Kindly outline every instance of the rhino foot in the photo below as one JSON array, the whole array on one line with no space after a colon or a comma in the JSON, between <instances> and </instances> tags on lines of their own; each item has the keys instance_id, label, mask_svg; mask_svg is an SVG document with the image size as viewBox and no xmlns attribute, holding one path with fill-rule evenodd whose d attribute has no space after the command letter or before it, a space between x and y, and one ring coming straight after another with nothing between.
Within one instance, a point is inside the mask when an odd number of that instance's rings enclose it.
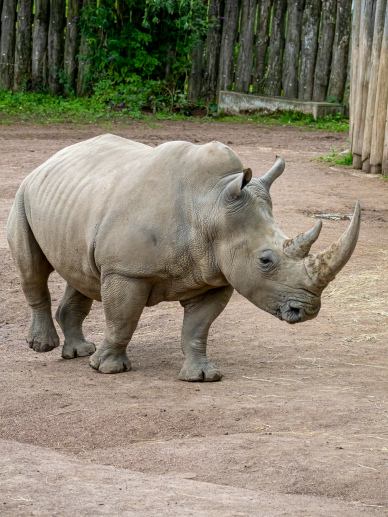
<instances>
[{"instance_id":1,"label":"rhino foot","mask_svg":"<svg viewBox=\"0 0 388 517\"><path fill-rule=\"evenodd\" d=\"M114 350L108 349L103 347L96 350L90 358L89 361L90 366L95 369L102 373L119 373L131 370L131 364L129 360L125 351L121 352Z\"/></svg>"},{"instance_id":2,"label":"rhino foot","mask_svg":"<svg viewBox=\"0 0 388 517\"><path fill-rule=\"evenodd\" d=\"M27 338L27 342L30 348L37 352L48 352L59 346L60 341L57 333L51 319L49 318L43 318L43 320L34 321Z\"/></svg>"},{"instance_id":3,"label":"rhino foot","mask_svg":"<svg viewBox=\"0 0 388 517\"><path fill-rule=\"evenodd\" d=\"M191 382L210 382L219 381L222 377L220 370L211 362L206 359L200 362L196 362L188 360L185 361L181 370L178 377L181 380Z\"/></svg>"},{"instance_id":4,"label":"rhino foot","mask_svg":"<svg viewBox=\"0 0 388 517\"><path fill-rule=\"evenodd\" d=\"M79 357L83 357L88 356L94 353L96 349L94 343L85 340L73 341L69 342L65 340L62 351L62 357L65 359L71 359Z\"/></svg>"}]
</instances>

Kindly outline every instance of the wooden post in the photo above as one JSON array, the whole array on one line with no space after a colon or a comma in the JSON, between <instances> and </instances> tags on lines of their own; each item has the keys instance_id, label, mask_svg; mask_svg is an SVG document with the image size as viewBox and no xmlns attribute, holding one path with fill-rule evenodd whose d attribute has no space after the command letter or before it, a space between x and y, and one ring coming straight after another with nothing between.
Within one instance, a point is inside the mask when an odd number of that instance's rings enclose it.
<instances>
[{"instance_id":1,"label":"wooden post","mask_svg":"<svg viewBox=\"0 0 388 517\"><path fill-rule=\"evenodd\" d=\"M188 95L188 100L193 103L197 103L200 98L202 86L203 60L203 41L199 40L195 43L192 51L191 56L192 63L190 77L189 76Z\"/></svg>"},{"instance_id":2,"label":"wooden post","mask_svg":"<svg viewBox=\"0 0 388 517\"><path fill-rule=\"evenodd\" d=\"M224 18L220 49L218 87L218 91L223 90L230 89L233 83L234 67L234 47L236 39L238 19L239 19L239 4L238 0L226 0L225 5Z\"/></svg>"},{"instance_id":3,"label":"wooden post","mask_svg":"<svg viewBox=\"0 0 388 517\"><path fill-rule=\"evenodd\" d=\"M223 10L223 0L210 0L208 16L209 22L205 51L206 60L204 69L203 92L204 98L208 101L212 101L216 99L218 74L219 57L221 38L221 32L222 28L221 23L221 18Z\"/></svg>"},{"instance_id":4,"label":"wooden post","mask_svg":"<svg viewBox=\"0 0 388 517\"><path fill-rule=\"evenodd\" d=\"M3 7L1 15L1 29L0 52L0 89L9 89L13 87L14 64L15 32L16 8L17 0L3 0Z\"/></svg>"},{"instance_id":5,"label":"wooden post","mask_svg":"<svg viewBox=\"0 0 388 517\"><path fill-rule=\"evenodd\" d=\"M322 0L322 6L321 23L319 35L317 57L315 67L314 81L313 98L314 101L322 101L326 100L327 89L330 75L330 70L336 21L336 0Z\"/></svg>"},{"instance_id":6,"label":"wooden post","mask_svg":"<svg viewBox=\"0 0 388 517\"><path fill-rule=\"evenodd\" d=\"M298 73L300 46L300 36L302 28L302 21L304 0L288 1L287 30L284 54L283 71L282 83L283 83L284 96L288 98L297 98L298 92Z\"/></svg>"},{"instance_id":7,"label":"wooden post","mask_svg":"<svg viewBox=\"0 0 388 517\"><path fill-rule=\"evenodd\" d=\"M31 78L31 50L32 42L31 38L32 34L32 0L19 0L16 30L15 58L14 87L15 90L27 90L30 84Z\"/></svg>"},{"instance_id":8,"label":"wooden post","mask_svg":"<svg viewBox=\"0 0 388 517\"><path fill-rule=\"evenodd\" d=\"M66 25L66 31L64 53L64 65L65 83L64 85L65 93L70 94L74 92L77 67L77 60L76 58L78 50L79 40L79 18L82 0L68 0L68 7Z\"/></svg>"},{"instance_id":9,"label":"wooden post","mask_svg":"<svg viewBox=\"0 0 388 517\"><path fill-rule=\"evenodd\" d=\"M257 33L256 40L253 76L253 90L256 92L261 92L264 84L265 60L269 39L269 25L271 17L272 0L260 0L259 5L259 12Z\"/></svg>"},{"instance_id":10,"label":"wooden post","mask_svg":"<svg viewBox=\"0 0 388 517\"><path fill-rule=\"evenodd\" d=\"M350 63L351 68L350 73L350 97L349 101L350 109L350 137L351 147L353 147L354 119L355 115L355 107L357 96L358 84L357 80L359 63L358 62L360 35L361 7L361 0L354 0L352 20L352 37Z\"/></svg>"},{"instance_id":11,"label":"wooden post","mask_svg":"<svg viewBox=\"0 0 388 517\"><path fill-rule=\"evenodd\" d=\"M317 51L317 46L320 18L321 0L306 0L303 18L302 31L301 56L299 78L299 89L298 96L300 100L312 100L313 88L314 74Z\"/></svg>"},{"instance_id":12,"label":"wooden post","mask_svg":"<svg viewBox=\"0 0 388 517\"><path fill-rule=\"evenodd\" d=\"M383 175L388 176L388 105L387 108L386 119L385 130L385 134L384 139L385 137L383 153L382 169L382 173Z\"/></svg>"},{"instance_id":13,"label":"wooden post","mask_svg":"<svg viewBox=\"0 0 388 517\"><path fill-rule=\"evenodd\" d=\"M286 0L275 0L274 5L270 40L268 52L268 64L264 90L267 95L274 96L280 96L282 89L281 83L282 75L283 54L284 44L285 17L287 4Z\"/></svg>"},{"instance_id":14,"label":"wooden post","mask_svg":"<svg viewBox=\"0 0 388 517\"><path fill-rule=\"evenodd\" d=\"M361 160L364 132L365 115L367 103L370 74L370 62L373 34L373 26L374 22L373 15L374 0L362 0L361 9L358 64L357 77L356 79L358 83L356 97L354 98L355 104L352 148L353 160L353 167L361 170L362 164Z\"/></svg>"},{"instance_id":15,"label":"wooden post","mask_svg":"<svg viewBox=\"0 0 388 517\"><path fill-rule=\"evenodd\" d=\"M366 110L365 117L365 126L362 147L362 169L366 172L370 172L370 155L372 139L372 130L375 111L377 87L378 73L381 53L382 39L384 30L385 12L386 12L387 0L377 0L374 25L371 63L366 65L370 67L370 77Z\"/></svg>"},{"instance_id":16,"label":"wooden post","mask_svg":"<svg viewBox=\"0 0 388 517\"><path fill-rule=\"evenodd\" d=\"M60 74L63 69L64 32L65 20L65 10L66 0L51 0L50 5L50 14L48 38L48 84L50 93L57 94L61 91Z\"/></svg>"},{"instance_id":17,"label":"wooden post","mask_svg":"<svg viewBox=\"0 0 388 517\"><path fill-rule=\"evenodd\" d=\"M333 53L329 86L328 97L328 101L342 102L344 94L347 77L349 46L352 12L351 14L352 0L337 0L337 8L335 34L333 48Z\"/></svg>"},{"instance_id":18,"label":"wooden post","mask_svg":"<svg viewBox=\"0 0 388 517\"><path fill-rule=\"evenodd\" d=\"M382 41L378 74L374 118L372 130L372 140L370 156L370 173L380 173L382 170L382 166L386 128L386 123L388 99L388 13L388 9L386 9L384 31Z\"/></svg>"},{"instance_id":19,"label":"wooden post","mask_svg":"<svg viewBox=\"0 0 388 517\"><path fill-rule=\"evenodd\" d=\"M49 0L35 0L35 9L33 33L32 52L32 88L37 91L45 89L47 82L47 43L48 31L49 9Z\"/></svg>"},{"instance_id":20,"label":"wooden post","mask_svg":"<svg viewBox=\"0 0 388 517\"><path fill-rule=\"evenodd\" d=\"M240 26L239 45L239 51L237 63L235 86L236 90L245 93L249 91L249 87L251 83L253 50L254 27L256 15L257 0L242 0L242 10Z\"/></svg>"}]
</instances>

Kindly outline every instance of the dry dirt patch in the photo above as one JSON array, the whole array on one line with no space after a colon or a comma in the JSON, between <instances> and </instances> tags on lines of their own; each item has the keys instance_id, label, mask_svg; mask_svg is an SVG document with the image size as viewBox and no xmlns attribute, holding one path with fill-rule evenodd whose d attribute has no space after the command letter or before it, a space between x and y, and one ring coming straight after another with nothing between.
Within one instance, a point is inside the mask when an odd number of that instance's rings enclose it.
<instances>
[{"instance_id":1,"label":"dry dirt patch","mask_svg":"<svg viewBox=\"0 0 388 517\"><path fill-rule=\"evenodd\" d=\"M89 368L85 359L62 361L59 350L43 355L34 354L24 343L29 314L5 240L4 224L17 187L26 174L61 147L105 131L100 128L49 127L0 127L0 255L0 344L2 356L0 379L1 406L0 435L5 465L0 474L0 513L10 515L45 515L46 502L39 487L46 478L35 473L40 455L45 458L44 476L63 476L63 489L50 478L48 490L58 515L66 514L60 505L71 477L72 461L79 467L79 485L94 501L90 478L99 486L107 467L116 468L111 477L132 484L137 477L154 487L157 501L148 495L150 506L144 509L129 490L121 500L116 493L102 510L97 504L83 511L81 492L71 492L81 515L124 512L122 502L139 514L169 514L173 503L185 514L216 515L252 515L252 500L259 515L385 515L388 511L388 308L388 246L387 217L388 183L315 162L312 157L346 145L345 137L285 128L263 128L251 125L160 123L151 128L139 123L114 131L118 134L153 144L176 138L200 142L216 139L230 144L258 176L270 166L276 153L285 156L287 171L273 187L274 214L287 234L295 234L314 224L313 214L329 212L349 215L357 198L361 200L364 215L360 240L353 258L323 297L323 307L317 319L291 328L262 312L236 294L212 329L209 354L219 363L226 377L216 384L185 384L176 379L182 360L178 339L182 315L178 303L163 304L146 310L129 349L135 371L115 376L103 376ZM99 343L103 330L102 308L96 303L86 323L87 336ZM325 246L343 231L349 221L327 219L318 246ZM18 462L24 474L31 471L27 502L15 495L24 482L14 463ZM63 293L63 281L54 274L50 283L54 307ZM196 490L199 498L206 491L208 513L192 501ZM240 496L240 509L216 504ZM191 481L183 487L171 488L171 478ZM47 475L47 461L54 466Z\"/></svg>"}]
</instances>

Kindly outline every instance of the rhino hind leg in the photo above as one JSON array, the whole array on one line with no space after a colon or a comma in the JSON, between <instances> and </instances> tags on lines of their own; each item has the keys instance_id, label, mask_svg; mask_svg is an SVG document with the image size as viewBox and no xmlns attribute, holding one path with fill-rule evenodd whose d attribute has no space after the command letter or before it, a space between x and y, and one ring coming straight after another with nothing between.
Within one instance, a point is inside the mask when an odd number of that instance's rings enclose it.
<instances>
[{"instance_id":1,"label":"rhino hind leg","mask_svg":"<svg viewBox=\"0 0 388 517\"><path fill-rule=\"evenodd\" d=\"M38 244L33 234L26 218L22 193L18 193L9 218L7 230L9 243L15 262L20 274L22 288L27 301L31 308L32 314L31 324L27 339L29 346L37 352L47 352L59 346L59 338L54 325L51 312L51 299L47 284L48 278L53 269Z\"/></svg>"},{"instance_id":2,"label":"rhino hind leg","mask_svg":"<svg viewBox=\"0 0 388 517\"><path fill-rule=\"evenodd\" d=\"M78 357L90 356L96 349L95 345L85 339L82 329L82 324L84 320L89 313L93 302L93 300L87 297L67 284L63 298L56 312L55 317L63 332L65 339L62 351L62 357L66 359L70 359Z\"/></svg>"},{"instance_id":3,"label":"rhino hind leg","mask_svg":"<svg viewBox=\"0 0 388 517\"><path fill-rule=\"evenodd\" d=\"M149 295L150 287L145 281L137 279L133 279L117 274L110 274L104 277L101 287L101 292L106 324L104 341L90 358L90 366L102 373L118 373L131 370L131 365L126 352L126 348L136 327Z\"/></svg>"},{"instance_id":4,"label":"rhino hind leg","mask_svg":"<svg viewBox=\"0 0 388 517\"><path fill-rule=\"evenodd\" d=\"M233 290L231 286L211 290L206 293L195 298L181 303L184 308L184 317L182 331L182 348L185 356L185 360L182 368L179 374L179 379L192 382L199 381L217 381L221 379L222 375L218 368L207 357L206 352L208 333L211 325L215 319L219 316L226 306L232 294Z\"/></svg>"}]
</instances>

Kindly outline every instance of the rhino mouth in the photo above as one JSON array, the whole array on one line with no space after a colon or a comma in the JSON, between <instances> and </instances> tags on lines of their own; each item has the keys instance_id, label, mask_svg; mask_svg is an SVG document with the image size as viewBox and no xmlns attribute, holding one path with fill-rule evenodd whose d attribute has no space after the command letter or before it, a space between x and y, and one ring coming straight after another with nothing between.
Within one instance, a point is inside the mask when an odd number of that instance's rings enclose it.
<instances>
[{"instance_id":1,"label":"rhino mouth","mask_svg":"<svg viewBox=\"0 0 388 517\"><path fill-rule=\"evenodd\" d=\"M310 307L308 308L296 302L288 302L279 307L275 314L280 320L285 321L290 324L293 324L305 321L314 318L318 314L319 310L319 306L315 307Z\"/></svg>"}]
</instances>

